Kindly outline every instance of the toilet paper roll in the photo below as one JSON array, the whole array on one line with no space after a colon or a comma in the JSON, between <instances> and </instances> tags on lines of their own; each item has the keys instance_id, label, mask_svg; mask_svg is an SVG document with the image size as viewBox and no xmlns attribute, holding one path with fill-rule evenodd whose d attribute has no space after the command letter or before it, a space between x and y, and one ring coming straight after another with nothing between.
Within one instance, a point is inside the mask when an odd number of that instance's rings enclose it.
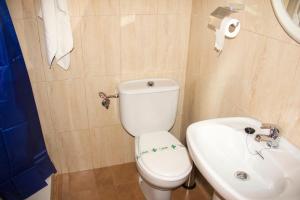
<instances>
[{"instance_id":1,"label":"toilet paper roll","mask_svg":"<svg viewBox=\"0 0 300 200\"><path fill-rule=\"evenodd\" d=\"M232 38L236 37L238 34L240 30L240 21L237 19L236 19L229 17L225 17L222 21L219 28L220 29L216 29L216 36L215 47L218 51L222 51L224 45L225 37Z\"/></svg>"}]
</instances>

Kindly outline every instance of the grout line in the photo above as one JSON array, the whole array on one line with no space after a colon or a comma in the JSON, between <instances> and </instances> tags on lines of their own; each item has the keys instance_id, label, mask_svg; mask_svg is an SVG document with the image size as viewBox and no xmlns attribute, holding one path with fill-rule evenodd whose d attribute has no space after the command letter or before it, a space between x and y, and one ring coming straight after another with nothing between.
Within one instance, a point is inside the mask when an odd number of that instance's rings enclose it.
<instances>
[{"instance_id":1,"label":"grout line","mask_svg":"<svg viewBox=\"0 0 300 200\"><path fill-rule=\"evenodd\" d=\"M119 13L118 17L119 21L118 19L119 35L119 72L118 74L119 78L119 82L123 81L121 80L122 78L122 64L123 66L122 61L122 29L123 29L121 25L122 15L120 14L121 12L121 4L120 0L119 1Z\"/></svg>"},{"instance_id":2,"label":"grout line","mask_svg":"<svg viewBox=\"0 0 300 200\"><path fill-rule=\"evenodd\" d=\"M45 70L45 66L44 59L42 52L42 47L41 42L45 42L41 40L41 34L42 34L39 28L39 20L37 17L35 20L37 28L38 36L39 48L40 52L39 52L41 57L42 67L41 65L44 76L45 81L47 81Z\"/></svg>"},{"instance_id":3,"label":"grout line","mask_svg":"<svg viewBox=\"0 0 300 200\"><path fill-rule=\"evenodd\" d=\"M80 38L80 49L81 47L80 55L82 59L82 64L83 64L82 68L84 76L79 78L80 79L83 81L83 88L85 103L84 108L85 106L87 120L88 124L88 140L91 146L88 149L89 154L88 156L91 163L90 164L90 165L93 170L94 166L94 162L93 159L94 155L93 153L94 151L92 150L93 142L91 142L91 136L92 138L91 129L90 115L88 103L88 99L86 85L86 66L84 62L83 55L83 50L82 33L82 18L80 18L80 32L79 30ZM72 79L75 80L77 79Z\"/></svg>"},{"instance_id":4,"label":"grout line","mask_svg":"<svg viewBox=\"0 0 300 200\"><path fill-rule=\"evenodd\" d=\"M39 42L40 52L39 52L41 57L43 66L42 67L42 72L43 70L45 80L44 81L40 81L41 83L45 83L46 87L46 95L49 112L50 117L51 121L51 126L54 132L56 132L55 125L54 127L53 115L51 107L52 107L51 105L50 98L48 90L49 84L50 84L46 77L45 71L44 70L45 68L44 63L45 65L44 60L44 58L42 53L42 49L41 42L44 42L42 41L41 40L41 34L42 34L39 28L39 23L38 18L35 18L37 25L37 29L39 37L38 40Z\"/></svg>"},{"instance_id":5,"label":"grout line","mask_svg":"<svg viewBox=\"0 0 300 200\"><path fill-rule=\"evenodd\" d=\"M135 15L140 16L147 15L145 16L149 15L153 15L157 16L162 15L162 16L169 15L184 15L188 13L181 12L183 13L179 12L177 13L175 12L172 12L168 13L125 13L119 14L121 13L117 14L103 14L87 15L80 16L74 15L69 17L77 17L86 18L95 17L108 16L106 17L111 16L111 17L114 16L120 16L123 17L121 16Z\"/></svg>"},{"instance_id":6,"label":"grout line","mask_svg":"<svg viewBox=\"0 0 300 200\"><path fill-rule=\"evenodd\" d=\"M288 45L296 46L300 48L300 45L296 44L293 43L288 41L276 38L265 34L253 31L247 28L241 28L241 30L248 31L246 32L252 33L257 35L266 37L268 39L272 39L276 40L280 42L286 43Z\"/></svg>"}]
</instances>

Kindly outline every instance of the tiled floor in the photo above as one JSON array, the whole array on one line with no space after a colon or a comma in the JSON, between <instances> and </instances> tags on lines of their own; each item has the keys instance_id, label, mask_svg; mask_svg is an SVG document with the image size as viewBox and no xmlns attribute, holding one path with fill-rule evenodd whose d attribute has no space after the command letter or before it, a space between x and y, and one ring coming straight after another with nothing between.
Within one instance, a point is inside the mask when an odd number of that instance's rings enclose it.
<instances>
[{"instance_id":1,"label":"tiled floor","mask_svg":"<svg viewBox=\"0 0 300 200\"><path fill-rule=\"evenodd\" d=\"M138 184L138 174L134 163L127 163L129 164L118 165L110 167L66 174L53 176L53 183L52 200L145 200ZM197 187L192 190L186 190L181 187L172 192L172 200L207 200L211 198L209 196L202 187Z\"/></svg>"}]
</instances>

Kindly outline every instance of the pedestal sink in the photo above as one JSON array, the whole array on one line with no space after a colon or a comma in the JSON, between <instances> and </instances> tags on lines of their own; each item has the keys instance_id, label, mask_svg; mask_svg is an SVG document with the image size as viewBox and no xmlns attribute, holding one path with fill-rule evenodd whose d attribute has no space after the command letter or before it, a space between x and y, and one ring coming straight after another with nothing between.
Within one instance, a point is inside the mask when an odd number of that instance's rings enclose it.
<instances>
[{"instance_id":1,"label":"pedestal sink","mask_svg":"<svg viewBox=\"0 0 300 200\"><path fill-rule=\"evenodd\" d=\"M300 200L300 150L291 144L284 138L280 138L278 148L272 148L268 147L265 142L257 142L254 138L256 134L266 134L265 130L260 129L262 123L252 118L236 117L234 118L223 118L201 121L190 125L187 130L187 143L192 158L195 164L202 174L214 188L217 193L223 198L227 200ZM255 134L246 134L244 129L248 127L255 129Z\"/></svg>"}]
</instances>

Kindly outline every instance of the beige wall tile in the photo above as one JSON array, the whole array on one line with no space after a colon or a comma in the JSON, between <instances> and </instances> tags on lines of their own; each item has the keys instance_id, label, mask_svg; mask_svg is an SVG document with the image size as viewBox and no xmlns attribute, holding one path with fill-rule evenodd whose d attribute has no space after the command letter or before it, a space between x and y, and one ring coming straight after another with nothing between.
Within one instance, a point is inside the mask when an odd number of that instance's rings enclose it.
<instances>
[{"instance_id":1,"label":"beige wall tile","mask_svg":"<svg viewBox=\"0 0 300 200\"><path fill-rule=\"evenodd\" d=\"M236 2L232 0L193 0L192 9L192 14L194 15L198 15L203 17L204 18L208 19L208 16L218 7L226 6L231 2Z\"/></svg>"},{"instance_id":2,"label":"beige wall tile","mask_svg":"<svg viewBox=\"0 0 300 200\"><path fill-rule=\"evenodd\" d=\"M84 170L91 169L93 168L92 163L91 140L89 130L77 130L79 131L66 132L59 134L58 135L59 141L56 142L60 143L58 147L61 153L60 155L61 159L62 167L62 172L71 172Z\"/></svg>"},{"instance_id":3,"label":"beige wall tile","mask_svg":"<svg viewBox=\"0 0 300 200\"><path fill-rule=\"evenodd\" d=\"M192 0L158 0L157 3L157 10L158 14L179 14L177 13L186 14L190 14L191 12L192 4Z\"/></svg>"},{"instance_id":4,"label":"beige wall tile","mask_svg":"<svg viewBox=\"0 0 300 200\"><path fill-rule=\"evenodd\" d=\"M287 44L273 39L268 39L265 45L264 50L255 60L253 64L253 68L255 68L255 74L252 81L251 85L253 93L251 97L250 107L249 114L259 117L260 120L272 122L277 123L281 112L282 107L285 102L290 94L290 90L293 86L294 82L291 81L296 73L297 66L300 56L300 51L296 46ZM279 98L273 98L275 97L281 97Z\"/></svg>"},{"instance_id":5,"label":"beige wall tile","mask_svg":"<svg viewBox=\"0 0 300 200\"><path fill-rule=\"evenodd\" d=\"M178 12L182 14L185 14L190 16L191 14L192 8L192 4L193 0L179 0L179 4L178 8L179 6ZM189 33L189 30L188 31Z\"/></svg>"},{"instance_id":6,"label":"beige wall tile","mask_svg":"<svg viewBox=\"0 0 300 200\"><path fill-rule=\"evenodd\" d=\"M80 7L80 2L81 4L82 0L67 0L69 13L70 16L73 17L78 16L76 17L81 16Z\"/></svg>"},{"instance_id":7,"label":"beige wall tile","mask_svg":"<svg viewBox=\"0 0 300 200\"><path fill-rule=\"evenodd\" d=\"M73 36L74 48L70 55L71 56L71 60L70 65L68 70L65 70L54 62L55 63L51 66L48 65L47 58L44 33L43 22L41 19L38 19L39 27L39 33L40 37L41 47L43 58L43 67L46 78L46 80L50 81L57 80L64 80L74 78L78 78L83 76L83 61L82 56L81 35L81 18L77 17L71 17L71 23Z\"/></svg>"},{"instance_id":8,"label":"beige wall tile","mask_svg":"<svg viewBox=\"0 0 300 200\"><path fill-rule=\"evenodd\" d=\"M120 6L121 14L156 14L157 12L157 1L155 0L120 0Z\"/></svg>"},{"instance_id":9,"label":"beige wall tile","mask_svg":"<svg viewBox=\"0 0 300 200\"><path fill-rule=\"evenodd\" d=\"M127 15L121 17L121 70L122 74L129 73L142 73L155 71L156 61L156 36L156 32L157 16L153 15Z\"/></svg>"},{"instance_id":10,"label":"beige wall tile","mask_svg":"<svg viewBox=\"0 0 300 200\"><path fill-rule=\"evenodd\" d=\"M12 18L22 19L27 18L35 18L37 12L37 8L35 2L35 0L7 0L6 2L9 9L10 14Z\"/></svg>"},{"instance_id":11,"label":"beige wall tile","mask_svg":"<svg viewBox=\"0 0 300 200\"><path fill-rule=\"evenodd\" d=\"M123 163L133 161L133 152L132 152L134 144L134 138L130 136L124 131L122 131L122 128L119 124L114 126L106 126L102 128L97 128L93 129L93 162L94 168L104 167Z\"/></svg>"},{"instance_id":12,"label":"beige wall tile","mask_svg":"<svg viewBox=\"0 0 300 200\"><path fill-rule=\"evenodd\" d=\"M201 0L192 0L192 15L198 15L206 9L207 5L207 1Z\"/></svg>"},{"instance_id":13,"label":"beige wall tile","mask_svg":"<svg viewBox=\"0 0 300 200\"><path fill-rule=\"evenodd\" d=\"M123 154L124 162L135 162L135 137L134 137L127 132L123 127L121 127L122 131L123 143Z\"/></svg>"},{"instance_id":14,"label":"beige wall tile","mask_svg":"<svg viewBox=\"0 0 300 200\"><path fill-rule=\"evenodd\" d=\"M85 66L85 74L88 76L111 75L116 75L120 73L120 30L119 17L115 16L99 16L95 17L87 17L83 18L82 33L83 58Z\"/></svg>"},{"instance_id":15,"label":"beige wall tile","mask_svg":"<svg viewBox=\"0 0 300 200\"><path fill-rule=\"evenodd\" d=\"M191 14L189 13L184 13L186 14L181 14L178 16L179 32L178 42L180 45L179 47L181 52L179 56L180 58L180 69L186 71L187 63L188 52L189 46L190 34L191 18Z\"/></svg>"},{"instance_id":16,"label":"beige wall tile","mask_svg":"<svg viewBox=\"0 0 300 200\"><path fill-rule=\"evenodd\" d=\"M212 67L206 68L201 69L201 73L203 80L208 82L208 84L214 85L214 81L220 83L222 88L218 88L217 84L213 89L215 90L219 90L229 102L234 102L235 105L246 110L250 111L250 101L254 91L252 87L254 78L256 73L253 65L253 61L263 53L265 41L265 38L259 35L253 34L246 31L241 31L240 35L234 40L230 40L226 41L226 46L223 53L219 56L216 53L213 59L215 62L209 62ZM212 48L211 51L215 51ZM221 104L225 104L222 101Z\"/></svg>"},{"instance_id":17,"label":"beige wall tile","mask_svg":"<svg viewBox=\"0 0 300 200\"><path fill-rule=\"evenodd\" d=\"M97 15L115 15L119 14L119 0L87 0L83 1L80 1L80 12L82 16Z\"/></svg>"},{"instance_id":18,"label":"beige wall tile","mask_svg":"<svg viewBox=\"0 0 300 200\"><path fill-rule=\"evenodd\" d=\"M158 15L157 32L157 65L160 69L161 70L170 71L178 69L180 64L180 51L179 47L182 45L178 44L180 35L179 30L178 20L179 16L175 15L160 15L159 17Z\"/></svg>"},{"instance_id":19,"label":"beige wall tile","mask_svg":"<svg viewBox=\"0 0 300 200\"><path fill-rule=\"evenodd\" d=\"M177 13L179 9L179 5L181 0L160 0L156 3L158 3L158 14L166 14Z\"/></svg>"},{"instance_id":20,"label":"beige wall tile","mask_svg":"<svg viewBox=\"0 0 300 200\"><path fill-rule=\"evenodd\" d=\"M290 84L292 85L285 94L287 99L285 103L281 109L282 113L281 111L280 117L278 121L278 125L281 130L281 134L285 137L286 137L293 143L299 147L300 147L300 132L299 134L300 126L300 95L299 91L300 79L300 61L297 68L297 70L294 77L290 77ZM298 47L298 53L300 49ZM286 93L289 92L288 94Z\"/></svg>"},{"instance_id":21,"label":"beige wall tile","mask_svg":"<svg viewBox=\"0 0 300 200\"><path fill-rule=\"evenodd\" d=\"M101 100L98 94L101 91L109 95L116 93L117 84L119 83L119 76L103 76L101 77L92 77L85 80L86 93L87 99L88 115L90 126L91 128L100 127L111 125L120 124L119 116L118 111L119 113L118 104L118 99L111 99L111 103L109 109L104 108L101 103L102 99Z\"/></svg>"},{"instance_id":22,"label":"beige wall tile","mask_svg":"<svg viewBox=\"0 0 300 200\"><path fill-rule=\"evenodd\" d=\"M194 106L193 106L195 98L196 94L197 96L198 91L196 91L197 84L199 81L199 76L200 75L191 73L192 74L186 74L186 77L188 77L188 81L187 79L185 83L185 89L184 87L185 93L185 97L183 103L183 111L184 111L182 115L182 132L186 130L187 126L192 122L194 122L193 118L192 120L192 115L194 111ZM185 138L185 133L182 133L181 135L181 139Z\"/></svg>"},{"instance_id":23,"label":"beige wall tile","mask_svg":"<svg viewBox=\"0 0 300 200\"><path fill-rule=\"evenodd\" d=\"M180 85L180 93L178 102L177 115L182 115L183 113L183 106L185 95L185 86L184 88L185 82L181 82ZM185 73L183 73L182 76L183 76L182 81L185 80Z\"/></svg>"},{"instance_id":24,"label":"beige wall tile","mask_svg":"<svg viewBox=\"0 0 300 200\"><path fill-rule=\"evenodd\" d=\"M181 65L181 61L183 53L183 45L184 45L180 39L181 35L183 34L180 32L184 30L180 29L179 21L180 15L158 15L157 32L157 67L160 69L156 71L174 71L179 69Z\"/></svg>"},{"instance_id":25,"label":"beige wall tile","mask_svg":"<svg viewBox=\"0 0 300 200\"><path fill-rule=\"evenodd\" d=\"M73 79L75 80L70 80L50 82L48 86L48 92L50 104L51 111L53 122L56 132L61 132L73 130L79 130L88 128L87 103L85 97L85 92L84 81L80 79Z\"/></svg>"},{"instance_id":26,"label":"beige wall tile","mask_svg":"<svg viewBox=\"0 0 300 200\"><path fill-rule=\"evenodd\" d=\"M223 109L225 102L233 102L237 106L246 107L249 103L249 99L247 95L250 95L250 88L249 83L251 79L252 70L251 69L252 60L253 60L257 52L264 47L260 44L264 42L264 37L252 34L242 30L238 37L233 40L226 40L225 48L220 56L212 47L214 40L214 35L210 36L212 32L206 25L199 16L193 16L192 20L191 36L190 45L188 73L186 78L188 86L191 76L192 78L192 88L187 90L185 96L195 95L195 100L188 100L190 102L185 107L184 112L185 114L185 109L192 110L187 112L192 114L188 118L194 122L194 121L207 118L217 117ZM194 109L186 108L192 104L193 104Z\"/></svg>"},{"instance_id":27,"label":"beige wall tile","mask_svg":"<svg viewBox=\"0 0 300 200\"><path fill-rule=\"evenodd\" d=\"M44 135L49 135L55 133L54 128L51 116L50 106L48 97L47 88L47 83L45 82L40 82L36 83L31 83L34 95L35 101L37 108L41 125L42 129Z\"/></svg>"},{"instance_id":28,"label":"beige wall tile","mask_svg":"<svg viewBox=\"0 0 300 200\"><path fill-rule=\"evenodd\" d=\"M34 82L41 81L45 80L45 76L42 68L43 64L41 52L40 48L39 37L36 20L32 19L17 19L15 20L14 21L14 25L22 51L30 78L31 82Z\"/></svg>"},{"instance_id":29,"label":"beige wall tile","mask_svg":"<svg viewBox=\"0 0 300 200\"><path fill-rule=\"evenodd\" d=\"M239 104L240 93L239 95L240 90L235 94L231 87L242 85L242 89L248 85L246 84L237 84L238 80L245 81L239 77L244 71L248 73L247 61L251 62L253 55L257 49L257 43L253 42L257 40L259 44L263 39L252 35L242 31L238 37L233 40L226 40L225 48L221 55L215 52L213 47L214 41L214 35L212 30L208 29L206 21L197 15L193 15L192 19L189 57L188 60L188 66L186 78L186 86L185 97L186 95L184 106L184 115L183 119L184 123L183 127L186 128L190 123L204 119L217 117L221 115L224 111L223 107L225 102L229 102L224 98L230 98L233 93L233 102ZM240 49L244 49L243 53Z\"/></svg>"},{"instance_id":30,"label":"beige wall tile","mask_svg":"<svg viewBox=\"0 0 300 200\"><path fill-rule=\"evenodd\" d=\"M298 130L299 130L299 126L298 126L300 121L298 121L300 120L296 121L296 124L293 124L295 128L294 128L292 133L288 136L287 137L290 142L295 145L299 147L300 145L300 138Z\"/></svg>"},{"instance_id":31,"label":"beige wall tile","mask_svg":"<svg viewBox=\"0 0 300 200\"><path fill-rule=\"evenodd\" d=\"M78 16L76 17L80 16L79 3L82 1L80 0L66 0L67 2L68 8L68 12L69 16L73 17ZM35 2L36 14L38 16L40 10L41 4L41 0L30 0ZM28 0L24 0L26 1Z\"/></svg>"},{"instance_id":32,"label":"beige wall tile","mask_svg":"<svg viewBox=\"0 0 300 200\"><path fill-rule=\"evenodd\" d=\"M181 130L182 116L180 115L179 114L176 118L175 123L174 125L170 131L178 140L181 140L180 136L181 134ZM185 141L181 141L184 143L185 145Z\"/></svg>"},{"instance_id":33,"label":"beige wall tile","mask_svg":"<svg viewBox=\"0 0 300 200\"><path fill-rule=\"evenodd\" d=\"M188 60L187 58L188 64L187 73L200 74L200 68L202 59L202 55L207 53L208 52L206 48L207 47L209 42L212 42L212 37L205 37L206 35L209 36L209 31L205 28L206 20L203 20L200 16L196 15L192 15L191 18L191 24L190 39L189 43ZM195 2L197 1L192 1Z\"/></svg>"},{"instance_id":34,"label":"beige wall tile","mask_svg":"<svg viewBox=\"0 0 300 200\"><path fill-rule=\"evenodd\" d=\"M61 162L62 160L61 155L62 155L61 151L62 151L61 147L59 145L60 143L56 140L59 140L60 136L58 136L54 133L51 134L45 135L44 134L44 138L48 154L49 154L50 158L54 165L58 173L62 173L62 167L63 167ZM66 169L65 172L67 171Z\"/></svg>"}]
</instances>

